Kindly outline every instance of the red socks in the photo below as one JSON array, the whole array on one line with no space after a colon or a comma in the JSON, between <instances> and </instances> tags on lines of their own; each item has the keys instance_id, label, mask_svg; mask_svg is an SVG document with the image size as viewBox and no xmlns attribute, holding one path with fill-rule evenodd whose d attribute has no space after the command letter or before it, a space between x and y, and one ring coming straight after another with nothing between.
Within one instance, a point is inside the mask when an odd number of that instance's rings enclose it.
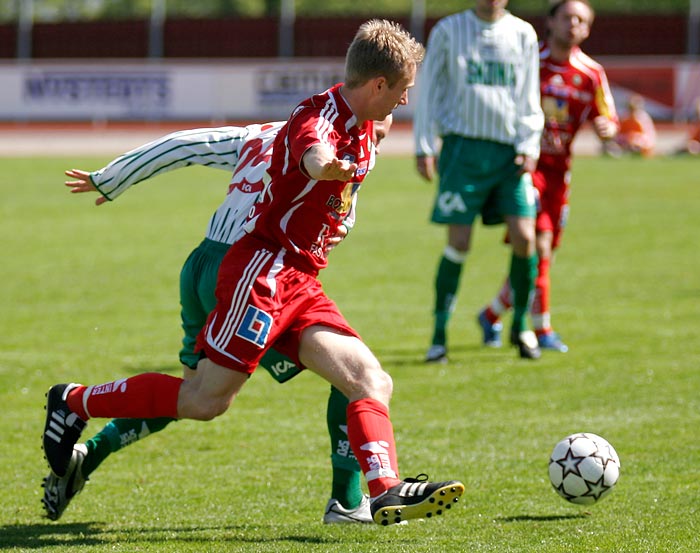
<instances>
[{"instance_id":1,"label":"red socks","mask_svg":"<svg viewBox=\"0 0 700 553\"><path fill-rule=\"evenodd\" d=\"M348 435L351 446L356 457L367 480L371 498L376 497L400 482L393 428L389 418L388 408L377 400L366 398L348 404L347 415Z\"/></svg>"},{"instance_id":2,"label":"red socks","mask_svg":"<svg viewBox=\"0 0 700 553\"><path fill-rule=\"evenodd\" d=\"M67 401L69 408L85 420L93 417L100 418L156 418L161 417L178 418L177 411L177 400L182 379L168 375L157 373L145 373L136 376L96 386L85 387L81 386L73 390L68 394Z\"/></svg>"},{"instance_id":3,"label":"red socks","mask_svg":"<svg viewBox=\"0 0 700 553\"><path fill-rule=\"evenodd\" d=\"M503 313L512 307L512 294L509 280L507 277L496 298L494 298L490 305L486 307L484 311L486 319L492 324L497 323Z\"/></svg>"},{"instance_id":4,"label":"red socks","mask_svg":"<svg viewBox=\"0 0 700 553\"><path fill-rule=\"evenodd\" d=\"M551 327L549 311L550 285L550 279L549 275L550 265L550 259L540 257L538 263L538 274L535 283L535 288L534 297L531 309L533 326L538 335L551 331Z\"/></svg>"}]
</instances>

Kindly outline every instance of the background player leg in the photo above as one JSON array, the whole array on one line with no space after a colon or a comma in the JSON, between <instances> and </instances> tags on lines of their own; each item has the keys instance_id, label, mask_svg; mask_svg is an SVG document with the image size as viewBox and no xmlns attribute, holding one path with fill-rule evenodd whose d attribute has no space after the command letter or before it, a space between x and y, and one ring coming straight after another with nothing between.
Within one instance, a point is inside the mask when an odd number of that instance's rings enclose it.
<instances>
[{"instance_id":1,"label":"background player leg","mask_svg":"<svg viewBox=\"0 0 700 553\"><path fill-rule=\"evenodd\" d=\"M448 243L443 252L438 268L435 281L434 327L431 345L426 355L425 362L447 362L447 325L454 309L462 271L469 247L471 234L471 225L448 225Z\"/></svg>"},{"instance_id":2,"label":"background player leg","mask_svg":"<svg viewBox=\"0 0 700 553\"><path fill-rule=\"evenodd\" d=\"M512 290L513 306L513 321L510 336L511 343L518 347L520 356L524 358L536 359L541 357L535 334L527 330L527 316L531 303L537 267L537 257L534 252L534 219L526 217L507 216L506 220L508 225L508 230L513 250L510 267L509 278Z\"/></svg>"}]
</instances>

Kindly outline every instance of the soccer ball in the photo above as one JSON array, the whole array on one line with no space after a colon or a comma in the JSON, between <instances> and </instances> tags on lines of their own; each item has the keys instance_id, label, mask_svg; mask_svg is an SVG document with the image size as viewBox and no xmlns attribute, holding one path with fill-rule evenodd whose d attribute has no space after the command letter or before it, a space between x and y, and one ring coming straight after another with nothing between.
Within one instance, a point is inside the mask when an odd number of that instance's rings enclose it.
<instances>
[{"instance_id":1,"label":"soccer ball","mask_svg":"<svg viewBox=\"0 0 700 553\"><path fill-rule=\"evenodd\" d=\"M566 437L555 445L549 460L549 477L552 485L559 495L568 501L578 504L593 504L609 494L619 478L620 466L620 460L615 450L610 443L600 436L590 433L578 433Z\"/></svg>"}]
</instances>

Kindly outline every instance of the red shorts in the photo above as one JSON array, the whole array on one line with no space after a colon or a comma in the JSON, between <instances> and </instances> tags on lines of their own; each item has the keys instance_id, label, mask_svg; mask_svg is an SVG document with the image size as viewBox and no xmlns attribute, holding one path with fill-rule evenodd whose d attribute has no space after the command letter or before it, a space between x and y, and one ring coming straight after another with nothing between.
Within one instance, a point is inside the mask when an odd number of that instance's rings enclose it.
<instances>
[{"instance_id":1,"label":"red shorts","mask_svg":"<svg viewBox=\"0 0 700 553\"><path fill-rule=\"evenodd\" d=\"M304 329L313 325L322 325L359 338L358 334L348 324L334 303L325 294L317 277L283 264L284 250L274 251L268 244L248 235L237 242L229 249L220 266L216 290L217 303L197 339L197 348L216 364L251 375L266 350L274 344L274 349L290 358L301 367L298 353L301 334Z\"/></svg>"},{"instance_id":2,"label":"red shorts","mask_svg":"<svg viewBox=\"0 0 700 553\"><path fill-rule=\"evenodd\" d=\"M533 175L533 183L539 194L539 207L536 222L536 232L551 232L553 236L552 249L558 247L568 216L568 200L570 176L570 172L562 173L558 171L545 171L538 169Z\"/></svg>"}]
</instances>

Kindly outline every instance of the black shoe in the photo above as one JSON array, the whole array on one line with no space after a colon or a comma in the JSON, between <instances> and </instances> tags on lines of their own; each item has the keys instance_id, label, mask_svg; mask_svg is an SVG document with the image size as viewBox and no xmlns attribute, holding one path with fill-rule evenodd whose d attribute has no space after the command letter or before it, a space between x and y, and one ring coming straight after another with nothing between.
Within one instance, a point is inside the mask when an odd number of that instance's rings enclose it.
<instances>
[{"instance_id":1,"label":"black shoe","mask_svg":"<svg viewBox=\"0 0 700 553\"><path fill-rule=\"evenodd\" d=\"M537 338L534 332L528 330L519 332L511 331L510 340L511 344L518 348L520 357L526 359L531 359L535 360L541 358L541 352Z\"/></svg>"},{"instance_id":2,"label":"black shoe","mask_svg":"<svg viewBox=\"0 0 700 553\"><path fill-rule=\"evenodd\" d=\"M441 515L446 510L451 509L453 503L458 502L459 498L464 492L465 488L463 484L456 480L432 483L427 481L427 475L422 474L415 478L409 478L394 486L373 501L371 505L371 513L375 522L382 525L398 524L406 520L421 518L430 518L434 515Z\"/></svg>"},{"instance_id":3,"label":"black shoe","mask_svg":"<svg viewBox=\"0 0 700 553\"><path fill-rule=\"evenodd\" d=\"M66 476L73 453L74 447L87 423L68 407L66 400L68 394L78 384L58 384L51 387L46 395L47 399L46 410L46 419L44 431L42 438L45 456L53 473L60 478Z\"/></svg>"}]
</instances>

